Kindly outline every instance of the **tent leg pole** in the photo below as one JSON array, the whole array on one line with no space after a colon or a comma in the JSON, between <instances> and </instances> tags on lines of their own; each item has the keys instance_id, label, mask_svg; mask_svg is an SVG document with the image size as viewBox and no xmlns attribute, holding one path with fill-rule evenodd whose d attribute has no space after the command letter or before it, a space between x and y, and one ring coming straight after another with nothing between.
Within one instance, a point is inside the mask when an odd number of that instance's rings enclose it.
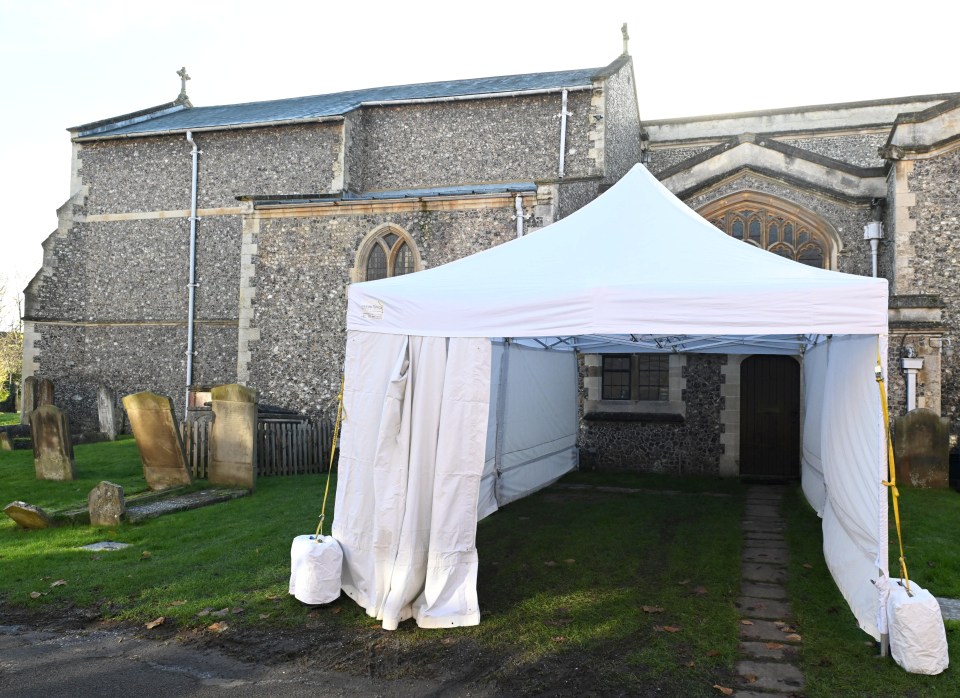
<instances>
[{"instance_id":1,"label":"tent leg pole","mask_svg":"<svg viewBox=\"0 0 960 698\"><path fill-rule=\"evenodd\" d=\"M885 633L881 635L880 646L880 657L884 658L889 656L889 635Z\"/></svg>"}]
</instances>

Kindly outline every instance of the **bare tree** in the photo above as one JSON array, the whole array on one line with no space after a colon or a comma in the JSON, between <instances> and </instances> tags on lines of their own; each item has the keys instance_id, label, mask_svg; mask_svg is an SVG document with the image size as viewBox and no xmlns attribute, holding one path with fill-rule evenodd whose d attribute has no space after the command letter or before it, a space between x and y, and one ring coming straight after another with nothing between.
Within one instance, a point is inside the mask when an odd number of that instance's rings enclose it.
<instances>
[{"instance_id":1,"label":"bare tree","mask_svg":"<svg viewBox=\"0 0 960 698\"><path fill-rule=\"evenodd\" d=\"M0 340L0 402L6 402L5 408L12 410L9 393L14 393L22 375L22 348L23 342L22 319L22 295L17 291L9 294L9 284L7 280L0 280Z\"/></svg>"}]
</instances>

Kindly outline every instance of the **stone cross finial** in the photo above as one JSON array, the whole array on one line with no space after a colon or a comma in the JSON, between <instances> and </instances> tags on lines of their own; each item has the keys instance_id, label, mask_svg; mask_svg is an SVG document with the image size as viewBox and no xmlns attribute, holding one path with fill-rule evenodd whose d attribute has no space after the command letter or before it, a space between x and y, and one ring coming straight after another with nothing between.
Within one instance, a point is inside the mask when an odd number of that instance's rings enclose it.
<instances>
[{"instance_id":1,"label":"stone cross finial","mask_svg":"<svg viewBox=\"0 0 960 698\"><path fill-rule=\"evenodd\" d=\"M629 55L628 48L629 35L628 34L627 23L623 23L621 30L622 35L623 39L623 55Z\"/></svg>"},{"instance_id":2,"label":"stone cross finial","mask_svg":"<svg viewBox=\"0 0 960 698\"><path fill-rule=\"evenodd\" d=\"M178 72L177 70L177 74L181 79L181 90L177 100L189 100L186 91L186 81L191 79L186 70L183 66Z\"/></svg>"}]
</instances>

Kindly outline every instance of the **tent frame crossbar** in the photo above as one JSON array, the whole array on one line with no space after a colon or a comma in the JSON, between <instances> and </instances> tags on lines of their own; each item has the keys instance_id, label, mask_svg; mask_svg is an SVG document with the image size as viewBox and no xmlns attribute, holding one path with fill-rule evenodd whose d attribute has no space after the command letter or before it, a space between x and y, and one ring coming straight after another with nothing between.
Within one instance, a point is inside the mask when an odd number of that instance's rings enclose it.
<instances>
[{"instance_id":1,"label":"tent frame crossbar","mask_svg":"<svg viewBox=\"0 0 960 698\"><path fill-rule=\"evenodd\" d=\"M703 352L715 352L719 349L747 346L752 347L760 347L789 354L802 354L807 346L816 342L817 336L806 335L786 336L753 335L737 336L714 335L701 337L688 335L677 336L593 334L585 335L558 337L539 337L517 338L515 341L528 346L534 345L545 350L573 350L581 352L589 352L616 346L630 347L637 351L682 353Z\"/></svg>"}]
</instances>

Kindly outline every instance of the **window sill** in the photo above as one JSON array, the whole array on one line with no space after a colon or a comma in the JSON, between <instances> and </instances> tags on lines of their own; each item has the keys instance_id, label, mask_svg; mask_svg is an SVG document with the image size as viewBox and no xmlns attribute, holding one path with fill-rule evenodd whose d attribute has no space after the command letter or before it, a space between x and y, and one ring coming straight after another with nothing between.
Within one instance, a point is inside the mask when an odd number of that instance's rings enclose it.
<instances>
[{"instance_id":1,"label":"window sill","mask_svg":"<svg viewBox=\"0 0 960 698\"><path fill-rule=\"evenodd\" d=\"M685 423L685 418L684 414L674 413L642 412L624 411L616 412L594 411L585 413L583 417L584 421L601 422L632 422L655 423Z\"/></svg>"},{"instance_id":2,"label":"window sill","mask_svg":"<svg viewBox=\"0 0 960 698\"><path fill-rule=\"evenodd\" d=\"M634 422L667 423L683 423L685 419L685 403L681 401L618 401L603 400L599 401L588 401L584 406L584 414L583 419L589 421L611 421Z\"/></svg>"}]
</instances>

